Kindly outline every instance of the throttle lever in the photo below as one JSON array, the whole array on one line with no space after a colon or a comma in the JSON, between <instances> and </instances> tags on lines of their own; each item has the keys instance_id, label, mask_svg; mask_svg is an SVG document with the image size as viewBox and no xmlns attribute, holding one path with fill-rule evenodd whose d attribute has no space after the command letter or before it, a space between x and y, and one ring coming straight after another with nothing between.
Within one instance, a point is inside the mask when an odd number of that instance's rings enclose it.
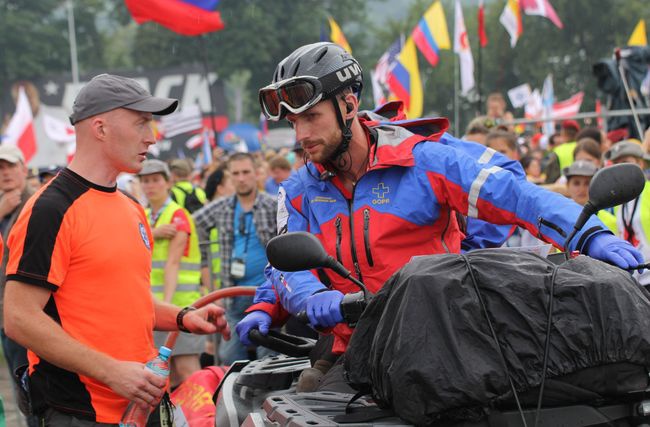
<instances>
[{"instance_id":1,"label":"throttle lever","mask_svg":"<svg viewBox=\"0 0 650 427\"><path fill-rule=\"evenodd\" d=\"M629 271L645 269L650 269L650 262L642 264L640 264L634 267L629 267L625 269L625 270Z\"/></svg>"},{"instance_id":2,"label":"throttle lever","mask_svg":"<svg viewBox=\"0 0 650 427\"><path fill-rule=\"evenodd\" d=\"M355 327L367 305L367 300L364 291L359 291L359 292L344 294L343 300L341 301L340 308L344 321L349 327ZM302 323L309 325L310 321L306 312L307 311L302 311L295 315L296 319Z\"/></svg>"}]
</instances>

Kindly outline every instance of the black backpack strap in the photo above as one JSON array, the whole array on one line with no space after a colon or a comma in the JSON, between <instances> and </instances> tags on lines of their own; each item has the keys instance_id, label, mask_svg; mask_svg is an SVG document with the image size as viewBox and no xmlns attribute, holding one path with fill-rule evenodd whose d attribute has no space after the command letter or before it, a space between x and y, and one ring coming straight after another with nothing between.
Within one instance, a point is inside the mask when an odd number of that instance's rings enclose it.
<instances>
[{"instance_id":1,"label":"black backpack strap","mask_svg":"<svg viewBox=\"0 0 650 427\"><path fill-rule=\"evenodd\" d=\"M351 404L358 400L361 397L369 394L367 390L363 389L354 395L347 404L345 410L345 414L337 415L332 419L336 423L356 423L367 422L379 419L395 416L395 412L391 409L383 409L376 406L366 407L351 407Z\"/></svg>"},{"instance_id":2,"label":"black backpack strap","mask_svg":"<svg viewBox=\"0 0 650 427\"><path fill-rule=\"evenodd\" d=\"M179 190L183 193L184 193L186 198L191 194L181 187L175 184L173 187L174 188ZM171 197L174 202L179 203L179 202L176 197L176 195L174 191L171 191Z\"/></svg>"},{"instance_id":3,"label":"black backpack strap","mask_svg":"<svg viewBox=\"0 0 650 427\"><path fill-rule=\"evenodd\" d=\"M525 419L518 393L511 375L508 366L505 356L494 327L486 304L483 297L477 280L469 259L466 254L461 254L461 257L465 263L480 306L486 320L487 325L496 347L497 352L509 384L519 412L521 417L523 427L527 427L526 419Z\"/></svg>"}]
</instances>

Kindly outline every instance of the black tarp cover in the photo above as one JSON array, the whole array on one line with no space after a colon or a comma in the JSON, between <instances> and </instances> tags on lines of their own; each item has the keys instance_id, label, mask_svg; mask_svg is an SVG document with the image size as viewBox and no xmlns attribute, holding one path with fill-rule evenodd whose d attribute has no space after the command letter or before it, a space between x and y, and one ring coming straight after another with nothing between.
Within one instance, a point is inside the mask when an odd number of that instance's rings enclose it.
<instances>
[{"instance_id":1,"label":"black tarp cover","mask_svg":"<svg viewBox=\"0 0 650 427\"><path fill-rule=\"evenodd\" d=\"M395 274L372 300L357 326L345 356L346 377L357 388L371 384L372 393L379 403L392 406L399 416L417 425L430 424L445 414L462 408L483 407L509 393L510 386L469 274L468 265L472 268L505 357L511 377L517 390L524 391L539 385L541 381L551 278L556 267L550 350L548 364L548 378L558 377L585 368L623 361L650 367L650 296L627 272L582 255L559 266L533 254L503 249L473 251L464 256L455 254L417 257Z\"/></svg>"}]
</instances>

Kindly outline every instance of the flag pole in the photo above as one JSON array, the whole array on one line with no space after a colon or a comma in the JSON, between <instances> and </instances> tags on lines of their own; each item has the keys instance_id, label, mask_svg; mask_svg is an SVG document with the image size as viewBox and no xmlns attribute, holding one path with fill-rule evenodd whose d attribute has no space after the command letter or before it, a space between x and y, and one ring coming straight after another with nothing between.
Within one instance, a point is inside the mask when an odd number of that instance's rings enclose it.
<instances>
[{"instance_id":1,"label":"flag pole","mask_svg":"<svg viewBox=\"0 0 650 427\"><path fill-rule=\"evenodd\" d=\"M482 79L482 52L483 48L479 36L478 49L478 67L477 90L478 96L476 110L478 115L482 115L482 93L481 89Z\"/></svg>"},{"instance_id":2,"label":"flag pole","mask_svg":"<svg viewBox=\"0 0 650 427\"><path fill-rule=\"evenodd\" d=\"M70 50L72 79L75 86L79 84L79 76L77 55L77 51L76 36L74 15L73 4L72 0L67 0L66 4L67 8L68 27Z\"/></svg>"},{"instance_id":3,"label":"flag pole","mask_svg":"<svg viewBox=\"0 0 650 427\"><path fill-rule=\"evenodd\" d=\"M209 69L207 57L207 52L205 44L205 34L201 34L199 38L201 57L204 70L204 76L207 86L209 96L210 104L210 112L211 124L213 132L215 146L217 145L216 138L216 128L215 115L216 115L214 102L213 95L212 86L209 79Z\"/></svg>"},{"instance_id":4,"label":"flag pole","mask_svg":"<svg viewBox=\"0 0 650 427\"><path fill-rule=\"evenodd\" d=\"M453 55L456 57L454 61L454 136L460 138L459 129L459 98L458 94L459 90L459 55Z\"/></svg>"}]
</instances>

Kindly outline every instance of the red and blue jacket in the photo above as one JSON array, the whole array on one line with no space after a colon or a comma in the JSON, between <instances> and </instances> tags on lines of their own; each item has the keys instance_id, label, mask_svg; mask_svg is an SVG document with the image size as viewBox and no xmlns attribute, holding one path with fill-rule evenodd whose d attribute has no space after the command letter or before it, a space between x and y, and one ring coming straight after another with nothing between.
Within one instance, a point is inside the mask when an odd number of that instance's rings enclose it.
<instances>
[{"instance_id":1,"label":"red and blue jacket","mask_svg":"<svg viewBox=\"0 0 650 427\"><path fill-rule=\"evenodd\" d=\"M571 200L528 183L519 164L484 146L457 139L445 133L448 123L446 119L421 119L409 121L390 121L377 113L385 112L381 110L374 113L364 112L359 117L369 141L369 169L358 181L351 192L346 191L338 177L324 178L322 166L309 162L281 185L278 203L278 232L309 231L321 241L326 251L356 275L373 293L379 290L385 281L414 256L442 253L459 253L464 235L459 228L456 213L491 223L517 225L561 249L563 244L582 208ZM282 323L288 312L294 314L305 310L307 297L327 286L345 293L359 291L354 284L332 273L327 273L327 280L319 280L315 271L282 272L267 265L267 281L258 288L253 304L247 311L261 310L270 314L276 324ZM572 241L570 250L580 250L592 234L607 230L597 218L592 217ZM335 335L334 352L343 352L352 332L346 324L339 324L332 330Z\"/></svg>"}]
</instances>

